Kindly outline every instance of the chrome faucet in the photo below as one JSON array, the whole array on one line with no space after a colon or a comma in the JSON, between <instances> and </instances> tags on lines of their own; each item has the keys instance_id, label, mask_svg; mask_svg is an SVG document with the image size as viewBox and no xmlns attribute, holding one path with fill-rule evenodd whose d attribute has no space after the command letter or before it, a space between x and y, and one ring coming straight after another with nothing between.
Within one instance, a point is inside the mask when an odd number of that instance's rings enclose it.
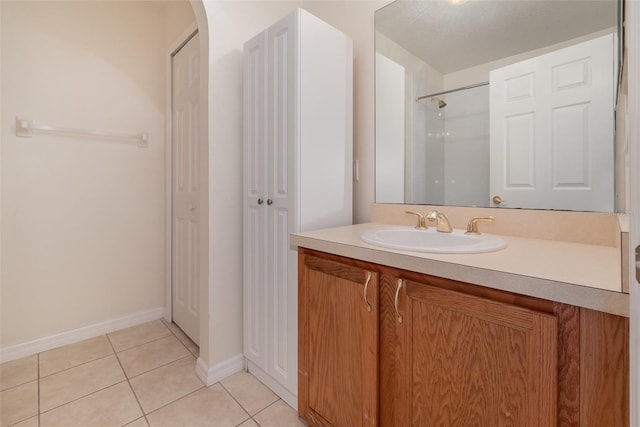
<instances>
[{"instance_id":1,"label":"chrome faucet","mask_svg":"<svg viewBox=\"0 0 640 427\"><path fill-rule=\"evenodd\" d=\"M427 221L436 222L437 232L451 233L453 230L449 222L447 215L441 212L435 210L431 212L426 216Z\"/></svg>"}]
</instances>

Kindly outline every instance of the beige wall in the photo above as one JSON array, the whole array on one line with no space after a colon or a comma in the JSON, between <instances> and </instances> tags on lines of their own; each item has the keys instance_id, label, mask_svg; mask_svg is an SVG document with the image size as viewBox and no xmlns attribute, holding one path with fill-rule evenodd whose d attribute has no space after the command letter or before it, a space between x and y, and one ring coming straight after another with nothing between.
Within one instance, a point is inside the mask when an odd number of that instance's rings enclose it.
<instances>
[{"instance_id":1,"label":"beige wall","mask_svg":"<svg viewBox=\"0 0 640 427\"><path fill-rule=\"evenodd\" d=\"M374 140L375 136L374 109L374 11L391 2L387 0L339 1L311 1L303 0L302 7L342 31L353 39L354 59L354 159L359 161L360 180L354 183L354 223L369 222L371 205L374 201Z\"/></svg>"},{"instance_id":2,"label":"beige wall","mask_svg":"<svg viewBox=\"0 0 640 427\"><path fill-rule=\"evenodd\" d=\"M0 346L4 347L146 309L163 307L165 279L164 157L165 49L190 23L191 16L176 2L166 2L162 7L150 2L6 2L2 3L2 190L2 244L1 248L2 336ZM209 266L209 281L205 295L209 313L203 313L204 353L210 366L242 352L242 44L296 7L303 7L348 34L354 41L354 158L360 161L360 181L354 183L354 222L367 222L373 195L374 171L373 12L388 1L335 2L331 1L204 1L209 30ZM26 141L12 135L15 114L31 115L35 120L59 125L123 131L145 130L151 135L149 148L40 135ZM118 43L136 48L136 53L128 56ZM79 8L83 15L69 19Z\"/></svg>"},{"instance_id":3,"label":"beige wall","mask_svg":"<svg viewBox=\"0 0 640 427\"><path fill-rule=\"evenodd\" d=\"M163 307L165 279L165 118L166 40L171 40L183 31L189 15L176 4L171 6L179 20L166 20L165 5L151 2L19 2L1 1L2 76L1 243L1 348L6 347L143 311ZM43 124L120 132L148 132L149 148L119 142L37 133L31 138L17 138L14 133L15 115L25 115Z\"/></svg>"}]
</instances>

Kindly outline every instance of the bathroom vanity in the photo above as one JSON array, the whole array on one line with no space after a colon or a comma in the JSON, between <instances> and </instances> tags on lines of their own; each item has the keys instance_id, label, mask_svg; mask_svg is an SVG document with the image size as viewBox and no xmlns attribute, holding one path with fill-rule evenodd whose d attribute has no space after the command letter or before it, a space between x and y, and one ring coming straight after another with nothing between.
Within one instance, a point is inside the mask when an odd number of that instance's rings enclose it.
<instances>
[{"instance_id":1,"label":"bathroom vanity","mask_svg":"<svg viewBox=\"0 0 640 427\"><path fill-rule=\"evenodd\" d=\"M557 2L567 7L564 18L556 7L552 23L538 2L393 2L375 12L376 130L375 198L370 223L292 235L290 243L299 249L299 415L312 426L629 426L629 298L627 290L624 228L617 215L601 212L625 211L614 191L614 109L615 79L589 76L616 74L620 2L593 2L591 11L572 2ZM495 216L495 223L480 225L480 232L498 235L506 241L506 248L495 252L468 254L425 253L370 245L390 234L371 228L416 225L412 211L423 221L433 209L445 211L454 229L465 229L469 218ZM563 32L578 21L585 31L579 39ZM553 41L525 35L530 24L536 35L556 34ZM480 15L491 25L475 25ZM398 238L399 246L409 247L408 239ZM411 243L425 240L411 232ZM625 188L620 172L616 188ZM509 47L499 45L508 33ZM369 231L368 244L359 237Z\"/></svg>"},{"instance_id":2,"label":"bathroom vanity","mask_svg":"<svg viewBox=\"0 0 640 427\"><path fill-rule=\"evenodd\" d=\"M508 248L497 252L468 255L448 255L400 251L375 247L361 241L359 236L368 229L385 225L372 223L291 235L291 243L299 248L299 415L311 425L355 426L466 425L473 419L475 425L533 425L628 426L628 295L622 292L620 276L620 247L504 235Z\"/></svg>"}]
</instances>

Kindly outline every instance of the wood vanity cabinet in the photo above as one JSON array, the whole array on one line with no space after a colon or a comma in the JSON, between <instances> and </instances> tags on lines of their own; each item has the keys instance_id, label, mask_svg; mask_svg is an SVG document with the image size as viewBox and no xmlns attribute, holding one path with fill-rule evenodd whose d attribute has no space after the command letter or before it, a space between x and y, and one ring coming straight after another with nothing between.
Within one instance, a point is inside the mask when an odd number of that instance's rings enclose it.
<instances>
[{"instance_id":1,"label":"wood vanity cabinet","mask_svg":"<svg viewBox=\"0 0 640 427\"><path fill-rule=\"evenodd\" d=\"M554 316L514 305L440 287L428 278L418 281L396 278L384 281L381 302L381 369L383 381L382 388L381 425L412 426L554 426L557 409L557 320Z\"/></svg>"},{"instance_id":2,"label":"wood vanity cabinet","mask_svg":"<svg viewBox=\"0 0 640 427\"><path fill-rule=\"evenodd\" d=\"M299 379L298 408L300 416L313 426L375 426L377 421L378 300L378 273L355 265L301 253L299 258L299 343L303 343L299 348Z\"/></svg>"},{"instance_id":3,"label":"wood vanity cabinet","mask_svg":"<svg viewBox=\"0 0 640 427\"><path fill-rule=\"evenodd\" d=\"M628 389L628 319L618 316L565 304L354 260L300 248L300 325L300 367L300 383L306 383L300 390L299 414L311 425L379 425L385 427L428 426L573 426L629 426ZM368 272L372 272L368 298L373 306L372 289L379 289L377 307L372 308L378 323L372 326L371 319L362 315L362 277ZM363 399L378 403L375 422L363 424ZM338 321L337 311L353 312L348 332L330 322ZM318 420L309 406L318 411L331 407L331 416ZM367 390L364 381L377 378L375 390ZM351 413L348 420L335 412ZM361 401L350 396L360 391ZM354 374L345 366L354 366Z\"/></svg>"}]
</instances>

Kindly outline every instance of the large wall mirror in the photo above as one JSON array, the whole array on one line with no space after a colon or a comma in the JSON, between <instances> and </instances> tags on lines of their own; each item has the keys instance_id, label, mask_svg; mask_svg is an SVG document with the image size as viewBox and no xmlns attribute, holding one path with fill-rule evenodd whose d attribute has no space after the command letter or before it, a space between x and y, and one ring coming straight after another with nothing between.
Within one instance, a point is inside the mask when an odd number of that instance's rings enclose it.
<instances>
[{"instance_id":1,"label":"large wall mirror","mask_svg":"<svg viewBox=\"0 0 640 427\"><path fill-rule=\"evenodd\" d=\"M618 0L421 0L397 0L375 12L376 78L376 202L614 212L615 206L615 106L618 87L619 54L618 23Z\"/></svg>"}]
</instances>

